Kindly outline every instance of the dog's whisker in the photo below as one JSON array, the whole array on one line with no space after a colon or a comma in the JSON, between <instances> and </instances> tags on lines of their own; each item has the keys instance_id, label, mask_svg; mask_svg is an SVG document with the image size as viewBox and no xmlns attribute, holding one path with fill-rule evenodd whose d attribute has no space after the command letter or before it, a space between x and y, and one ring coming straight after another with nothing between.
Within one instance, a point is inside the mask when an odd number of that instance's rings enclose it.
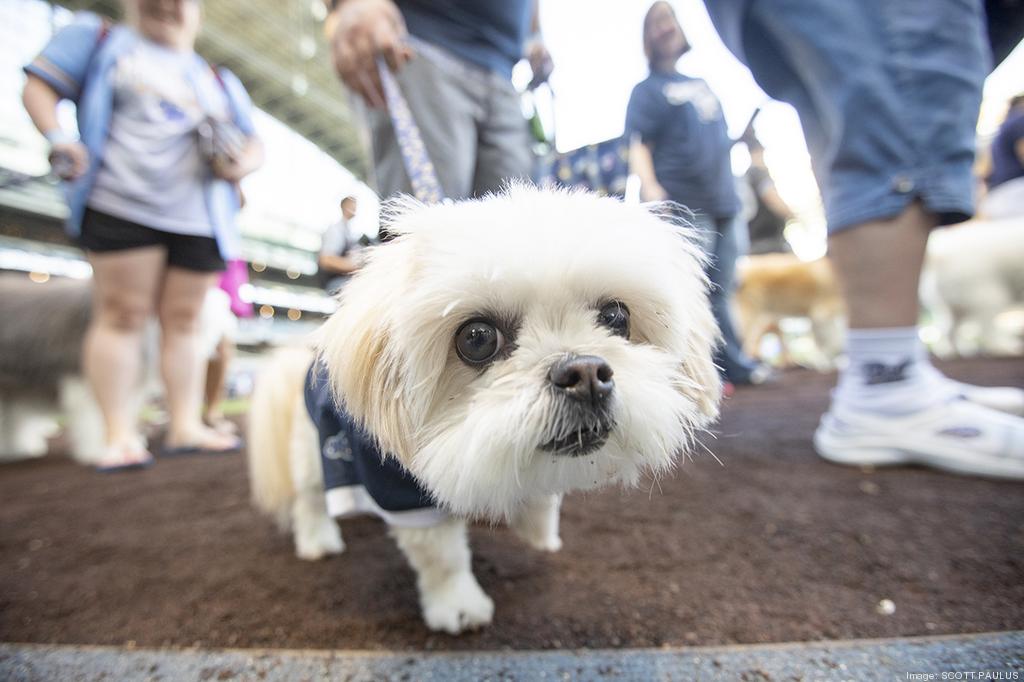
<instances>
[{"instance_id":1,"label":"dog's whisker","mask_svg":"<svg viewBox=\"0 0 1024 682\"><path fill-rule=\"evenodd\" d=\"M697 445L718 462L718 464L724 467L724 463L714 454L714 452L703 443L698 440L696 443Z\"/></svg>"}]
</instances>

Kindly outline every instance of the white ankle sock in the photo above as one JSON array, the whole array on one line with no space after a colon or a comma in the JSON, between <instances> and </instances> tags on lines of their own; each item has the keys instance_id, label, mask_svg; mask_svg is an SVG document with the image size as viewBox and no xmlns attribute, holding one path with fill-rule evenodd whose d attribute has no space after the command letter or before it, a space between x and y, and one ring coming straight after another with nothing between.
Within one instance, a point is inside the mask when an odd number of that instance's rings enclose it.
<instances>
[{"instance_id":1,"label":"white ankle sock","mask_svg":"<svg viewBox=\"0 0 1024 682\"><path fill-rule=\"evenodd\" d=\"M855 329L849 331L847 341L848 366L840 374L838 385L833 394L833 404L846 409L885 415L905 415L923 410L950 399L957 394L954 385L932 366L926 348L919 338L916 327L905 328Z\"/></svg>"}]
</instances>

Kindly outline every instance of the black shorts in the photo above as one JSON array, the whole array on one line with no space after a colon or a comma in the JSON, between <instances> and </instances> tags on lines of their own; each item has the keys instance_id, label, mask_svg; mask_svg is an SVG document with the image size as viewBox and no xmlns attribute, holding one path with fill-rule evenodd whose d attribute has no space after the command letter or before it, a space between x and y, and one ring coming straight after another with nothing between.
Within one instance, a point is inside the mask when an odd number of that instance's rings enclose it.
<instances>
[{"instance_id":1,"label":"black shorts","mask_svg":"<svg viewBox=\"0 0 1024 682\"><path fill-rule=\"evenodd\" d=\"M101 253L155 246L167 248L167 265L199 272L209 272L224 271L226 264L220 254L216 240L211 237L178 234L154 229L86 207L78 243L86 251Z\"/></svg>"}]
</instances>

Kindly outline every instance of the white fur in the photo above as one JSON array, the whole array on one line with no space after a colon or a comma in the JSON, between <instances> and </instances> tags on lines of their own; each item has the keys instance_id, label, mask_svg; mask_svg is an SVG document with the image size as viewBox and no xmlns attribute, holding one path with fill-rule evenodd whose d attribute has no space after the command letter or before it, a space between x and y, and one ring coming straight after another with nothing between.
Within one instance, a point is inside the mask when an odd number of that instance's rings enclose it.
<instances>
[{"instance_id":1,"label":"white fur","mask_svg":"<svg viewBox=\"0 0 1024 682\"><path fill-rule=\"evenodd\" d=\"M373 252L368 263L342 291L339 310L326 324L319 342L336 392L349 411L450 510L458 515L510 520L526 499L615 483L634 485L644 473L661 474L692 448L693 434L716 417L720 386L711 355L717 332L706 301L706 284L698 251L678 226L668 224L646 209L583 193L547 192L515 186L506 193L478 201L423 207L409 201L393 206L391 231L401 236ZM616 426L604 447L584 457L563 457L539 450L539 443L570 426L558 423L546 377L551 364L567 353L599 355L614 368ZM482 372L459 361L451 338L462 323L484 313L516 321L515 351ZM597 307L606 300L624 301L632 313L632 334L628 341L597 325Z\"/></svg>"},{"instance_id":2,"label":"white fur","mask_svg":"<svg viewBox=\"0 0 1024 682\"><path fill-rule=\"evenodd\" d=\"M72 457L79 463L87 465L94 464L104 452L104 428L102 416L88 386L80 376L66 376L59 381L57 386L58 398L57 404L38 398L27 398L12 393L0 394L0 461L11 461L42 456L47 453L47 439L59 432L58 417L63 413Z\"/></svg>"},{"instance_id":3,"label":"white fur","mask_svg":"<svg viewBox=\"0 0 1024 682\"><path fill-rule=\"evenodd\" d=\"M465 521L452 519L432 528L392 528L391 533L417 575L417 583L424 620L430 629L456 634L490 624L495 605L479 585L471 571L471 559Z\"/></svg>"},{"instance_id":4,"label":"white fur","mask_svg":"<svg viewBox=\"0 0 1024 682\"><path fill-rule=\"evenodd\" d=\"M922 280L922 298L943 329L945 337L938 351L944 355L954 348L959 355L967 354L975 347L987 354L1002 355L1016 355L1024 351L1021 336L1006 333L997 323L998 316L1011 308L1024 303L1024 216L995 220L977 220L958 226L933 231L929 240L925 270ZM976 343L969 343L964 333L973 327L976 334Z\"/></svg>"},{"instance_id":5,"label":"white fur","mask_svg":"<svg viewBox=\"0 0 1024 682\"><path fill-rule=\"evenodd\" d=\"M43 456L47 450L47 439L55 433L58 429L54 413L51 406L40 400L31 400L17 399L12 395L0 395L0 458L4 461L13 461Z\"/></svg>"},{"instance_id":6,"label":"white fur","mask_svg":"<svg viewBox=\"0 0 1024 682\"><path fill-rule=\"evenodd\" d=\"M249 417L248 460L251 492L255 506L274 518L282 529L292 531L297 557L307 560L315 560L344 551L344 544L337 523L327 515L317 433L304 405L303 386L306 372L313 359L312 352L304 348L287 348L275 353L259 378L252 397Z\"/></svg>"},{"instance_id":7,"label":"white fur","mask_svg":"<svg viewBox=\"0 0 1024 682\"><path fill-rule=\"evenodd\" d=\"M646 209L579 193L545 192L518 187L481 201L426 207L409 202L394 206L390 230L402 236L378 250L342 292L340 306L318 339L337 395L388 453L393 453L454 517L430 528L391 528L391 533L416 572L424 620L431 629L455 633L490 623L494 605L473 577L464 516L508 521L516 535L539 551L556 551L563 545L558 530L561 493L616 483L635 484L644 473L662 474L692 449L694 434L716 417L721 384L710 356L718 335L708 307L701 258L681 228L662 221ZM325 513L316 433L303 405L301 380L312 358L307 350L278 353L257 382L250 415L250 472L255 504L293 529L298 556L315 559L344 548L336 525ZM613 428L606 443L589 454L571 457L540 450L542 442L574 434L580 425L565 422L547 383L550 366L567 353L601 356L614 369ZM464 365L453 349L453 334L464 322L484 313L508 320L516 327L511 354L481 371ZM628 305L633 325L628 341L598 325L597 308L611 299Z\"/></svg>"},{"instance_id":8,"label":"white fur","mask_svg":"<svg viewBox=\"0 0 1024 682\"><path fill-rule=\"evenodd\" d=\"M105 428L102 414L91 390L83 376L67 376L62 379L59 386L60 398L60 407L66 419L65 429L68 435L72 457L81 464L94 465L98 463L106 452L105 437ZM141 404L141 397L136 394L135 399Z\"/></svg>"}]
</instances>

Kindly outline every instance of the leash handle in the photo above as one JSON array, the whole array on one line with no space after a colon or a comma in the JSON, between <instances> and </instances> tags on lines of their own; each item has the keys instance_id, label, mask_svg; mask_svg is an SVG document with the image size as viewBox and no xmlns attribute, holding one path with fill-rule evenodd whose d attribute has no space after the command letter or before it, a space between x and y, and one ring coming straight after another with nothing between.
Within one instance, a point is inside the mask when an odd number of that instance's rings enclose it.
<instances>
[{"instance_id":1,"label":"leash handle","mask_svg":"<svg viewBox=\"0 0 1024 682\"><path fill-rule=\"evenodd\" d=\"M444 194L438 179L436 170L427 153L419 129L395 79L383 59L377 58L377 66L384 93L388 111L405 168L410 179L414 195L419 201L429 204L438 203L444 199Z\"/></svg>"}]
</instances>

